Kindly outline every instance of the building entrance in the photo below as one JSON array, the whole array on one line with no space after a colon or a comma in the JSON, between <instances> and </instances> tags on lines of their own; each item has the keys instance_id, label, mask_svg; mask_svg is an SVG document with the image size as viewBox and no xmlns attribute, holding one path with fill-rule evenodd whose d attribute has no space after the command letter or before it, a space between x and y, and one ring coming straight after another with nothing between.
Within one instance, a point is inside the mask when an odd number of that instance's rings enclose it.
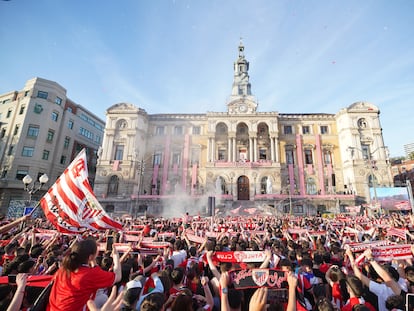
<instances>
[{"instance_id":1,"label":"building entrance","mask_svg":"<svg viewBox=\"0 0 414 311\"><path fill-rule=\"evenodd\" d=\"M237 181L237 188L238 200L249 200L249 181L248 177L244 176L240 176Z\"/></svg>"}]
</instances>

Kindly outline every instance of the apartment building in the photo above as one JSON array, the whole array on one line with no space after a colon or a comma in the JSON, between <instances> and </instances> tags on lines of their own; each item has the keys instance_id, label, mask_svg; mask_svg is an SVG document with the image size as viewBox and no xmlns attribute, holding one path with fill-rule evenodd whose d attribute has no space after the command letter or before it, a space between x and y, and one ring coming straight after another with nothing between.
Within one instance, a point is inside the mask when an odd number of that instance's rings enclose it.
<instances>
[{"instance_id":1,"label":"apartment building","mask_svg":"<svg viewBox=\"0 0 414 311\"><path fill-rule=\"evenodd\" d=\"M8 92L0 95L0 213L12 217L20 216L25 207L34 205L65 169L81 149L87 148L89 175L92 185L95 175L97 156L97 149L101 147L105 122L82 106L68 98L66 89L55 82L40 78L34 78L27 81L21 90ZM37 189L39 185L38 178L44 174L48 175L48 182L38 191L25 191L22 179L29 174L33 180L27 189Z\"/></svg>"}]
</instances>

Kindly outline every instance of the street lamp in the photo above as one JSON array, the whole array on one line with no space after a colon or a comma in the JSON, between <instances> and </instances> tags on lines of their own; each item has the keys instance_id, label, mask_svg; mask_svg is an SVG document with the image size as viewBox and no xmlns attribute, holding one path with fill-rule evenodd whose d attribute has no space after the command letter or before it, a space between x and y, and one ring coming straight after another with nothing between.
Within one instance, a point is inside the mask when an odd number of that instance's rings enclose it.
<instances>
[{"instance_id":1,"label":"street lamp","mask_svg":"<svg viewBox=\"0 0 414 311\"><path fill-rule=\"evenodd\" d=\"M34 182L32 178L30 175L26 175L22 180L22 181L24 185L24 190L28 192L29 194L29 200L31 203L32 197L33 193L34 194L41 189L42 186L47 183L49 179L47 175L45 174L44 174L39 177L38 185L36 185L37 183L35 180Z\"/></svg>"}]
</instances>

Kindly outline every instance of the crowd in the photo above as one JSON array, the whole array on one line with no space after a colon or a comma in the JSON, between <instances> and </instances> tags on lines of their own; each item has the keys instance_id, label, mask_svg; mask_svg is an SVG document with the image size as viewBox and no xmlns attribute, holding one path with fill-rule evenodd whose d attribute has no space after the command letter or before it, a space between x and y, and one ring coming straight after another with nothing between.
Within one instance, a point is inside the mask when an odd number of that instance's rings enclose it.
<instances>
[{"instance_id":1,"label":"crowd","mask_svg":"<svg viewBox=\"0 0 414 311\"><path fill-rule=\"evenodd\" d=\"M0 311L35 310L65 311L90 310L169 310L173 311L220 310L320 310L361 310L414 310L410 298L414 291L413 239L414 219L412 215L391 214L371 217L340 215L330 218L315 216L308 217L251 215L247 216L207 217L186 215L179 218L158 218L118 219L123 225L123 231L87 232L72 235L58 233L47 220L27 216L11 221L3 220L0 229Z\"/></svg>"}]
</instances>

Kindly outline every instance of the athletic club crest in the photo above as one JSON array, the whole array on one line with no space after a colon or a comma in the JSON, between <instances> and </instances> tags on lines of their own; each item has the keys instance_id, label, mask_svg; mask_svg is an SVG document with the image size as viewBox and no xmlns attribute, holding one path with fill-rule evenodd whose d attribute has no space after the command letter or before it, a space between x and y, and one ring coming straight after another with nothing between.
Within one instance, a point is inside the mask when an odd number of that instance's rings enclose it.
<instances>
[{"instance_id":1,"label":"athletic club crest","mask_svg":"<svg viewBox=\"0 0 414 311\"><path fill-rule=\"evenodd\" d=\"M269 269L252 269L252 278L255 283L256 284L260 287L267 283L267 281L269 277Z\"/></svg>"}]
</instances>

